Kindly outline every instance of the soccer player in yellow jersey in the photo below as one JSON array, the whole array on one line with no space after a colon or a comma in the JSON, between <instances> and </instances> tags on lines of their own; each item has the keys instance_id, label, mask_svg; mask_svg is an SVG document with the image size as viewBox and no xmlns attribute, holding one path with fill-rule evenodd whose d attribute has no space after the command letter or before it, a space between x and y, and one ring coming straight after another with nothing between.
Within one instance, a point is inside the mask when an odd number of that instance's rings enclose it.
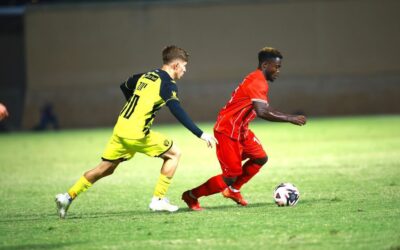
<instances>
[{"instance_id":1,"label":"soccer player in yellow jersey","mask_svg":"<svg viewBox=\"0 0 400 250\"><path fill-rule=\"evenodd\" d=\"M95 182L104 177L112 174L121 162L132 158L136 152L142 153L152 157L161 157L163 161L160 173L149 208L153 211L166 211L173 212L179 210L177 206L170 204L165 196L178 164L181 153L179 148L169 138L150 129L157 112L162 106L167 105L174 116L188 129L194 134L206 142L208 147L217 142L213 136L205 133L196 126L180 105L177 86L175 81L181 78L186 71L186 65L188 61L188 54L184 49L174 46L168 46L162 51L163 64L161 68L144 73L131 76L121 85L121 89L126 97L127 101L120 113L112 135L102 156L102 161L94 168L88 171L65 193L56 195L55 201L60 218L65 218L67 210L72 202L78 195L92 186Z\"/></svg>"}]
</instances>

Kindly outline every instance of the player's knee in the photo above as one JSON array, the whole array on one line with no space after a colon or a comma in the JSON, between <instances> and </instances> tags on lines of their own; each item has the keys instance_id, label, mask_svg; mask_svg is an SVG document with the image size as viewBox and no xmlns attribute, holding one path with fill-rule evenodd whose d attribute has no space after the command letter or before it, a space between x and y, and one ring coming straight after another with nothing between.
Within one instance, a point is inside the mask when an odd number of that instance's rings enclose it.
<instances>
[{"instance_id":1,"label":"player's knee","mask_svg":"<svg viewBox=\"0 0 400 250\"><path fill-rule=\"evenodd\" d=\"M107 176L113 174L116 168L117 167L111 167L107 169L103 172L103 176Z\"/></svg>"},{"instance_id":2,"label":"player's knee","mask_svg":"<svg viewBox=\"0 0 400 250\"><path fill-rule=\"evenodd\" d=\"M258 165L262 166L266 164L268 160L268 156L266 156L262 158L252 159L252 161Z\"/></svg>"},{"instance_id":3,"label":"player's knee","mask_svg":"<svg viewBox=\"0 0 400 250\"><path fill-rule=\"evenodd\" d=\"M178 147L176 147L175 153L174 153L176 158L179 159L181 157L182 153L181 149Z\"/></svg>"},{"instance_id":4,"label":"player's knee","mask_svg":"<svg viewBox=\"0 0 400 250\"><path fill-rule=\"evenodd\" d=\"M170 150L169 155L172 159L179 160L181 156L182 153L181 152L180 148L176 146L173 146Z\"/></svg>"},{"instance_id":5,"label":"player's knee","mask_svg":"<svg viewBox=\"0 0 400 250\"><path fill-rule=\"evenodd\" d=\"M115 170L118 165L118 163L110 162L105 162L103 166L100 169L100 175L104 177L105 176L107 176L113 174Z\"/></svg>"},{"instance_id":6,"label":"player's knee","mask_svg":"<svg viewBox=\"0 0 400 250\"><path fill-rule=\"evenodd\" d=\"M170 159L178 161L179 160L181 156L181 152L180 148L175 145L173 145L168 151L161 156L164 160L166 160Z\"/></svg>"}]
</instances>

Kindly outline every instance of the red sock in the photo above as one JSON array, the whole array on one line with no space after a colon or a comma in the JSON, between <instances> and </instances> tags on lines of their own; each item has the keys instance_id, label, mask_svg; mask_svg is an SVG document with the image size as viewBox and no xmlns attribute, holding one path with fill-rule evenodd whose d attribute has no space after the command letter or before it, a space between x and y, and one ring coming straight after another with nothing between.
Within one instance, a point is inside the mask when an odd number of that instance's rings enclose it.
<instances>
[{"instance_id":1,"label":"red sock","mask_svg":"<svg viewBox=\"0 0 400 250\"><path fill-rule=\"evenodd\" d=\"M227 187L222 177L222 175L219 175L212 177L204 183L201 185L191 190L191 193L197 198L199 198L203 196L207 196L220 192Z\"/></svg>"},{"instance_id":2,"label":"red sock","mask_svg":"<svg viewBox=\"0 0 400 250\"><path fill-rule=\"evenodd\" d=\"M262 166L259 165L255 163L250 160L249 160L244 164L243 168L243 172L231 186L235 189L240 190L241 187L250 180L253 176L257 174Z\"/></svg>"}]
</instances>

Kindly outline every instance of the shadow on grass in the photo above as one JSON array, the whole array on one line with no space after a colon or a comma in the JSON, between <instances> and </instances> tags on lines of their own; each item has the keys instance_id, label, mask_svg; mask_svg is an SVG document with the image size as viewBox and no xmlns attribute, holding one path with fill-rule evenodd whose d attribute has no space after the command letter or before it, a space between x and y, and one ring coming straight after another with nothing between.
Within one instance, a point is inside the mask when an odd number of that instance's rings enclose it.
<instances>
[{"instance_id":1,"label":"shadow on grass","mask_svg":"<svg viewBox=\"0 0 400 250\"><path fill-rule=\"evenodd\" d=\"M148 216L154 216L170 214L172 215L181 213L184 211L179 210L173 213L167 212L154 212L147 210L139 210L141 211L135 210L137 211L106 211L102 212L102 211L83 213L79 213L69 212L65 220L67 221L74 220L80 220L102 218L116 218L120 217L129 218L133 220ZM31 221L32 222L39 221L58 220L63 221L63 219L59 219L58 215L55 213L47 214L41 214L43 215L35 214L27 214L21 215L9 216L5 219L0 219L0 223L19 222L27 222Z\"/></svg>"},{"instance_id":2,"label":"shadow on grass","mask_svg":"<svg viewBox=\"0 0 400 250\"><path fill-rule=\"evenodd\" d=\"M182 207L177 211L172 213L170 212L153 212L148 210L132 211L126 211L104 212L98 212L87 214L76 216L78 215L73 215L67 218L70 220L85 219L96 218L119 217L130 217L134 219L135 215L137 217L153 216L174 215L190 212L193 212L186 207ZM245 207L235 204L230 205L208 206L203 207L206 211L221 210L247 209L262 207L264 207L272 204L268 203L252 203Z\"/></svg>"},{"instance_id":3,"label":"shadow on grass","mask_svg":"<svg viewBox=\"0 0 400 250\"><path fill-rule=\"evenodd\" d=\"M172 215L172 216L184 213L193 212L186 207L182 207L177 211L172 213L168 212L153 212L148 210L132 211L97 212L88 214L80 215L72 215L66 219L71 220L76 220L84 219L103 218L122 217L126 218L129 217L134 220L136 216L137 217L156 216ZM207 206L203 208L208 211L221 210L247 209L249 209L268 206L271 203L252 203L245 207L240 206L235 204L229 205L211 206Z\"/></svg>"},{"instance_id":4,"label":"shadow on grass","mask_svg":"<svg viewBox=\"0 0 400 250\"><path fill-rule=\"evenodd\" d=\"M27 250L46 249L53 249L65 247L69 247L75 245L83 243L81 242L69 242L67 243L56 243L42 244L44 243L38 244L26 244L16 245L4 246L0 246L0 250L6 249L9 250L17 250L15 249L22 250Z\"/></svg>"},{"instance_id":5,"label":"shadow on grass","mask_svg":"<svg viewBox=\"0 0 400 250\"><path fill-rule=\"evenodd\" d=\"M299 203L304 204L314 204L319 203L317 204L324 203L336 203L344 201L339 197L335 196L331 198L312 198L306 199L304 200L300 199Z\"/></svg>"},{"instance_id":6,"label":"shadow on grass","mask_svg":"<svg viewBox=\"0 0 400 250\"><path fill-rule=\"evenodd\" d=\"M153 212L145 209L141 210L121 211L99 211L87 213L76 213L72 210L70 210L66 220L80 220L102 218L116 218L120 217L129 218L133 220L149 216L163 216L169 214L174 215L183 213L192 212L189 208L185 207L181 207L178 211L173 213L167 212ZM44 214L27 214L11 216L4 219L0 219L0 222L21 222L32 221L55 220L59 220L59 219L56 213L48 213ZM233 203L230 205L206 206L202 207L207 211L226 210L244 209L248 209L271 206L275 204L264 202L259 203L252 203L245 207Z\"/></svg>"},{"instance_id":7,"label":"shadow on grass","mask_svg":"<svg viewBox=\"0 0 400 250\"><path fill-rule=\"evenodd\" d=\"M7 219L0 219L0 223L7 222L15 222L34 221L42 221L51 217L59 218L58 217L55 212L54 214L44 214L40 215L36 214L26 214L20 215L8 216ZM1 246L0 248L1 250Z\"/></svg>"},{"instance_id":8,"label":"shadow on grass","mask_svg":"<svg viewBox=\"0 0 400 250\"><path fill-rule=\"evenodd\" d=\"M167 214L172 214L170 215L192 212L189 208L185 207L181 207L178 211L173 213L167 212L153 212L145 209L141 210L119 211L99 211L87 213L82 213L76 214L73 210L69 212L66 220L80 220L85 219L108 218L114 218L121 217L128 218L128 216L131 220L140 219L141 217L154 216L163 216ZM0 222L32 221L55 220L59 219L56 213L48 213L46 214L28 214L20 215L9 217L5 219L0 219ZM233 203L228 205L207 206L203 206L204 210L209 211L224 210L228 211L238 209L253 209L261 207L273 207L276 205L271 202L260 202L256 203L250 203L248 206L244 207ZM311 199L301 200L299 204L311 205L315 203L321 204L322 203L331 203L342 202L342 198L334 197L333 198Z\"/></svg>"},{"instance_id":9,"label":"shadow on grass","mask_svg":"<svg viewBox=\"0 0 400 250\"><path fill-rule=\"evenodd\" d=\"M232 205L228 205L210 206L204 206L202 207L206 210L212 211L213 210L230 209L228 210L237 209L250 209L254 208L265 207L273 204L265 202L260 202L258 203L251 203L246 206L245 207L237 204L232 203ZM189 211L188 207L186 210Z\"/></svg>"}]
</instances>

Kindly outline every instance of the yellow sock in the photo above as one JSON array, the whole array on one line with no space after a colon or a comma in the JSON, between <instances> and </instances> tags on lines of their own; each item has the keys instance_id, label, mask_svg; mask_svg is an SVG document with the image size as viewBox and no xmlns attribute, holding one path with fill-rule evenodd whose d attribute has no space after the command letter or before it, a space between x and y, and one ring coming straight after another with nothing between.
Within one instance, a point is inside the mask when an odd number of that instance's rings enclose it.
<instances>
[{"instance_id":1,"label":"yellow sock","mask_svg":"<svg viewBox=\"0 0 400 250\"><path fill-rule=\"evenodd\" d=\"M165 195L168 189L171 182L172 177L168 177L162 174L160 174L158 181L156 185L155 190L153 196L156 197L163 198Z\"/></svg>"},{"instance_id":2,"label":"yellow sock","mask_svg":"<svg viewBox=\"0 0 400 250\"><path fill-rule=\"evenodd\" d=\"M81 193L85 191L90 187L93 185L83 176L68 190L68 193L72 199L73 199L79 195Z\"/></svg>"}]
</instances>

